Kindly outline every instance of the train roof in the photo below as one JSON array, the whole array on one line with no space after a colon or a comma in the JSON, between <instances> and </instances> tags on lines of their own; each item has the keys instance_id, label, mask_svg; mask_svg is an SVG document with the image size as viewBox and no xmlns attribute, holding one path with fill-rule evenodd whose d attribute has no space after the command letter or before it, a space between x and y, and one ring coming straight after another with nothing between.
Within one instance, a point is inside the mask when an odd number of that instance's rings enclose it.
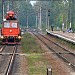
<instances>
[{"instance_id":1,"label":"train roof","mask_svg":"<svg viewBox=\"0 0 75 75\"><path fill-rule=\"evenodd\" d=\"M7 14L12 15L10 14L14 15L16 13L13 11L8 11Z\"/></svg>"},{"instance_id":2,"label":"train roof","mask_svg":"<svg viewBox=\"0 0 75 75\"><path fill-rule=\"evenodd\" d=\"M18 22L18 20L5 20L7 21L2 21L5 22Z\"/></svg>"}]
</instances>

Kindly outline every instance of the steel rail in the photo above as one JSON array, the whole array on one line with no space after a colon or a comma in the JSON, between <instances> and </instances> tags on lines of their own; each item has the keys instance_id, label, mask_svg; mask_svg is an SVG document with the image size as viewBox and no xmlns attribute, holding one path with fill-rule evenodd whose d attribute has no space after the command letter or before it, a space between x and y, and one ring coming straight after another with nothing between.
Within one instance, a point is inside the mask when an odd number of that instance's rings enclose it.
<instances>
[{"instance_id":1,"label":"steel rail","mask_svg":"<svg viewBox=\"0 0 75 75\"><path fill-rule=\"evenodd\" d=\"M61 55L62 54L58 52L58 53L53 49L49 46L48 47L47 43L45 43L40 37L39 39L39 35L38 37L34 32L33 34L40 40L52 51L58 56L63 59L67 64L68 62L68 66L69 64L75 71L75 64L74 64L68 60L68 59ZM71 55L75 56L75 54L74 54L62 47L57 44L56 45L58 46L69 52ZM49 41L48 38L46 38L41 35L42 37Z\"/></svg>"},{"instance_id":2,"label":"steel rail","mask_svg":"<svg viewBox=\"0 0 75 75\"><path fill-rule=\"evenodd\" d=\"M2 52L6 46L7 45L5 45L0 48L0 53L2 53Z\"/></svg>"},{"instance_id":3,"label":"steel rail","mask_svg":"<svg viewBox=\"0 0 75 75\"><path fill-rule=\"evenodd\" d=\"M70 54L74 55L75 57L75 54L69 50L68 50L64 48L60 45L47 38L47 37L42 34L38 33L39 34L45 38L49 41L53 43L66 51Z\"/></svg>"}]
</instances>

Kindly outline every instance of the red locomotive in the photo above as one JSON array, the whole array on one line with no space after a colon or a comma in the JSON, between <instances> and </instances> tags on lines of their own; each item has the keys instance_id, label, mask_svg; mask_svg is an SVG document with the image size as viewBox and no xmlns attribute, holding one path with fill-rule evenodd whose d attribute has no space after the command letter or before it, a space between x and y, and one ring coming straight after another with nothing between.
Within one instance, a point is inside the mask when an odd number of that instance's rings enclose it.
<instances>
[{"instance_id":1,"label":"red locomotive","mask_svg":"<svg viewBox=\"0 0 75 75\"><path fill-rule=\"evenodd\" d=\"M18 44L20 42L21 38L21 32L17 18L15 17L15 13L13 11L9 11L8 13L7 11L6 19L7 20L3 22L3 25L1 31L1 35L2 43L5 44Z\"/></svg>"}]
</instances>

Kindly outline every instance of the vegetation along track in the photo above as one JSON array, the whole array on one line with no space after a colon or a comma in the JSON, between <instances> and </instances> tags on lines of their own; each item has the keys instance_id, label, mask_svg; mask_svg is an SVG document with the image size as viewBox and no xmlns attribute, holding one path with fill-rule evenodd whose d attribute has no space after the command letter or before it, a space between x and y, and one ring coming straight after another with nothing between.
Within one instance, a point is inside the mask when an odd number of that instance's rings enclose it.
<instances>
[{"instance_id":1,"label":"vegetation along track","mask_svg":"<svg viewBox=\"0 0 75 75\"><path fill-rule=\"evenodd\" d=\"M15 54L17 49L17 45L16 46L6 46L2 52L0 53L0 73L1 75L10 75L10 72L12 71L12 66L13 66L14 60L15 59ZM1 54L2 53L2 54Z\"/></svg>"},{"instance_id":2,"label":"vegetation along track","mask_svg":"<svg viewBox=\"0 0 75 75\"><path fill-rule=\"evenodd\" d=\"M75 69L75 54L71 52L69 51L71 50L68 50L59 45L48 38L42 34L38 33L33 33L36 37L44 43L52 52L53 53L60 57L61 58L67 63L69 64L67 65L70 65L73 69L74 71Z\"/></svg>"}]
</instances>

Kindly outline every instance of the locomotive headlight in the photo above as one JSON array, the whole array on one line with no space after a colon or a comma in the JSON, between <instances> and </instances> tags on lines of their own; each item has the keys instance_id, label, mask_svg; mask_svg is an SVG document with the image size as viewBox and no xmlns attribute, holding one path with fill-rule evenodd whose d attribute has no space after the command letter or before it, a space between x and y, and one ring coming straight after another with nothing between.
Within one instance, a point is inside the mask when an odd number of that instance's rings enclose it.
<instances>
[{"instance_id":1,"label":"locomotive headlight","mask_svg":"<svg viewBox=\"0 0 75 75\"><path fill-rule=\"evenodd\" d=\"M19 39L21 39L21 36L18 36Z\"/></svg>"},{"instance_id":2,"label":"locomotive headlight","mask_svg":"<svg viewBox=\"0 0 75 75\"><path fill-rule=\"evenodd\" d=\"M1 40L2 39L5 37L1 36Z\"/></svg>"},{"instance_id":3,"label":"locomotive headlight","mask_svg":"<svg viewBox=\"0 0 75 75\"><path fill-rule=\"evenodd\" d=\"M12 30L9 31L12 32Z\"/></svg>"}]
</instances>

